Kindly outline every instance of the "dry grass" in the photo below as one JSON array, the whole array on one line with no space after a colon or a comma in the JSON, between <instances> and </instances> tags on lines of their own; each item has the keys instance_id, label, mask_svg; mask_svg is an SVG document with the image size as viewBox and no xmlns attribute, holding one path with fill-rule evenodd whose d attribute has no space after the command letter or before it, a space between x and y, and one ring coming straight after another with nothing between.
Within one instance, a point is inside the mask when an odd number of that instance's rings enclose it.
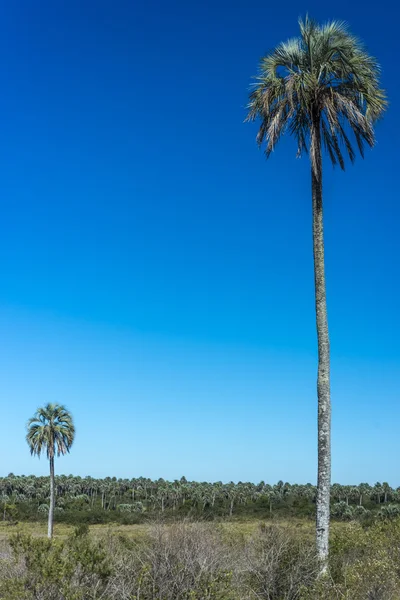
<instances>
[{"instance_id":1,"label":"dry grass","mask_svg":"<svg viewBox=\"0 0 400 600\"><path fill-rule=\"evenodd\" d=\"M90 525L89 528L91 534L97 537L108 535L110 532L117 535L122 534L129 537L136 538L146 536L153 525L143 524L123 525L115 523L111 524ZM0 521L0 539L6 539L11 535L17 532L20 532L38 537L46 537L47 533L47 522L21 522L15 525L11 525ZM244 520L246 521L239 521L215 523L215 527L220 530L223 535L248 538L257 530L260 525L259 521ZM71 534L74 530L74 526L67 524L54 524L54 537L62 539ZM286 527L295 527L303 531L312 530L312 523L293 522L279 521L279 525Z\"/></svg>"},{"instance_id":2,"label":"dry grass","mask_svg":"<svg viewBox=\"0 0 400 600\"><path fill-rule=\"evenodd\" d=\"M262 522L255 520L236 520L219 523L215 523L215 527L226 541L233 540L237 543L240 540L246 541L257 531ZM124 525L118 524L107 524L103 525L90 525L90 533L96 537L104 537L111 534L118 535L123 535L133 539L139 539L147 537L152 526L147 524ZM47 537L47 523L41 522L22 522L15 525L10 525L0 521L0 540L6 540L11 535L18 532L32 535L35 537ZM290 520L268 521L264 523L267 527L273 524L279 524L281 528L297 531L301 536L313 539L314 535L314 522L307 520ZM74 526L66 524L58 524L56 523L54 527L54 536L60 539L64 539L70 535L74 530ZM348 523L336 522L332 524L332 532L343 529L349 526Z\"/></svg>"}]
</instances>

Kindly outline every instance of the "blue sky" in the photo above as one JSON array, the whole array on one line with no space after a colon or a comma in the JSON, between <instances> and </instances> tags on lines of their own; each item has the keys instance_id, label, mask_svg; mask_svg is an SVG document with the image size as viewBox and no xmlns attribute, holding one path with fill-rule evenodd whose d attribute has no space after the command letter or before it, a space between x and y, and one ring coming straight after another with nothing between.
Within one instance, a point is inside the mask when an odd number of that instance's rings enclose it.
<instances>
[{"instance_id":1,"label":"blue sky","mask_svg":"<svg viewBox=\"0 0 400 600\"><path fill-rule=\"evenodd\" d=\"M0 392L3 426L0 440L1 472L47 474L47 461L32 459L24 442L24 423L38 405L48 401L64 402L74 413L78 433L72 454L58 462L58 472L98 476L186 478L204 480L316 481L316 351L312 263L310 177L307 159L296 160L294 140L284 140L268 163L255 145L256 126L243 123L249 87L261 55L280 41L297 34L297 17L308 12L318 20L345 19L379 59L391 105L385 119L377 125L377 147L344 173L325 166L325 218L328 304L332 354L333 479L342 483L383 480L399 486L398 457L400 348L398 263L400 256L397 147L400 90L397 80L397 8L393 2L381 1L379 11L360 10L361 2L301 3L231 2L184 2L16 1L0 8L1 143L0 220Z\"/></svg>"}]
</instances>

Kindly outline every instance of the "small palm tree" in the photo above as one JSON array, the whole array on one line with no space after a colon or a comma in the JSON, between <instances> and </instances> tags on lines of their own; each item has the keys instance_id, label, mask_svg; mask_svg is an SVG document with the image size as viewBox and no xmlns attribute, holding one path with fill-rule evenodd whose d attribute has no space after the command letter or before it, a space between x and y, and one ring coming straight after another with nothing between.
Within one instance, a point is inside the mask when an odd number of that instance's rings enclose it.
<instances>
[{"instance_id":1,"label":"small palm tree","mask_svg":"<svg viewBox=\"0 0 400 600\"><path fill-rule=\"evenodd\" d=\"M32 455L40 456L45 451L50 464L50 503L48 515L48 537L52 539L55 502L54 463L55 455L59 456L64 455L69 452L74 440L75 434L75 429L72 417L69 411L62 405L49 403L45 406L37 409L36 414L27 422L27 432L26 439Z\"/></svg>"},{"instance_id":2,"label":"small palm tree","mask_svg":"<svg viewBox=\"0 0 400 600\"><path fill-rule=\"evenodd\" d=\"M300 36L280 45L261 60L260 74L250 97L248 120L261 119L261 124L257 138L259 145L265 144L265 153L268 158L286 130L296 138L298 156L309 152L311 162L314 266L316 318L318 345L318 480L317 503L317 550L325 571L328 555L330 500L331 458L330 347L327 316L324 257L322 185L322 145L334 165L338 164L345 169L344 153L353 162L356 154L351 136L363 157L365 144L372 147L375 141L373 125L386 109L386 96L379 83L379 67L375 59L368 55L360 41L350 33L344 23L332 22L321 26L307 18L300 22Z\"/></svg>"}]
</instances>

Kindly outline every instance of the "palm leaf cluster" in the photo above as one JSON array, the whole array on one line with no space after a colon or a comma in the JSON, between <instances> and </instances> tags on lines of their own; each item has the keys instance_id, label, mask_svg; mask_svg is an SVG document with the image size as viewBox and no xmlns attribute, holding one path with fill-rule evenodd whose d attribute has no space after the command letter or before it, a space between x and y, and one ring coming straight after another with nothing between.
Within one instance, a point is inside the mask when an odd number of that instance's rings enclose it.
<instances>
[{"instance_id":1,"label":"palm leaf cluster","mask_svg":"<svg viewBox=\"0 0 400 600\"><path fill-rule=\"evenodd\" d=\"M365 145L372 147L375 142L373 124L382 114L387 104L385 92L381 89L379 80L380 70L377 60L369 55L360 41L350 33L344 23L335 21L320 26L308 17L300 23L300 36L283 43L262 59L259 76L250 97L248 120L262 119L257 138L259 145L265 144L265 154L269 157L281 136L287 131L296 138L298 156L309 151L311 129L316 126L333 165L339 164L341 168L345 169L345 154L353 162L355 158L354 140L363 157ZM311 143L311 158L314 166L315 159Z\"/></svg>"},{"instance_id":2,"label":"palm leaf cluster","mask_svg":"<svg viewBox=\"0 0 400 600\"><path fill-rule=\"evenodd\" d=\"M56 453L57 456L64 455L69 452L73 442L75 434L75 430L71 415L64 406L50 403L45 406L37 409L36 413L28 422L26 439L30 448L31 453L39 456L46 451L47 458L54 458Z\"/></svg>"}]
</instances>

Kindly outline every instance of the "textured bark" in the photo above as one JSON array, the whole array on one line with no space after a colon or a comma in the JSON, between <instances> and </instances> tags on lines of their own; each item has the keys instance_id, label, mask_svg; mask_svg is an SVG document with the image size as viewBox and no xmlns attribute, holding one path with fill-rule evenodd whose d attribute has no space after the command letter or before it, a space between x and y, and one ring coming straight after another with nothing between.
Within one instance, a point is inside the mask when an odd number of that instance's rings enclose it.
<instances>
[{"instance_id":1,"label":"textured bark","mask_svg":"<svg viewBox=\"0 0 400 600\"><path fill-rule=\"evenodd\" d=\"M49 460L50 460L50 502L48 520L48 538L52 539L53 533L54 509L55 504L54 483L54 456L51 456Z\"/></svg>"},{"instance_id":2,"label":"textured bark","mask_svg":"<svg viewBox=\"0 0 400 600\"><path fill-rule=\"evenodd\" d=\"M319 116L314 116L311 131L312 179L313 244L316 312L316 322L318 345L318 373L317 384L318 406L318 476L316 510L316 533L317 551L321 564L322 572L326 571L329 548L330 496L331 474L331 411L330 388L330 349L327 314L324 254L323 218L322 183L322 167L320 121Z\"/></svg>"}]
</instances>

